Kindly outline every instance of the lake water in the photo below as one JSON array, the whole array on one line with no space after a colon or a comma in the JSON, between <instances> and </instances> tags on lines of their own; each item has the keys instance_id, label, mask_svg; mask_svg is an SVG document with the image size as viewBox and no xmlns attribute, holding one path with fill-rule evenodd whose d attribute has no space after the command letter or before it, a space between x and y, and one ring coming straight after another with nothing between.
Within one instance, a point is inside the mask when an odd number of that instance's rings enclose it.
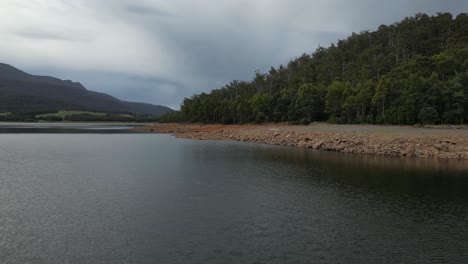
<instances>
[{"instance_id":1,"label":"lake water","mask_svg":"<svg viewBox=\"0 0 468 264\"><path fill-rule=\"evenodd\" d=\"M459 161L441 162L437 161L340 154L282 147L229 142L198 141L179 139L167 135L123 133L126 126L83 127L86 131L64 131L62 127L9 127L2 126L0 138L0 263L383 263L468 263L468 163Z\"/></svg>"}]
</instances>

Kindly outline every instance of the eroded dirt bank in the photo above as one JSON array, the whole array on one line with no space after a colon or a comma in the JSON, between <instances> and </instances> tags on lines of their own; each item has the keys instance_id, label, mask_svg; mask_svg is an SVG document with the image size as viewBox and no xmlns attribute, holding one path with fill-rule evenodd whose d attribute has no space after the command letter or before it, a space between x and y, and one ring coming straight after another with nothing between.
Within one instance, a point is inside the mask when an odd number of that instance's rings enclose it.
<instances>
[{"instance_id":1,"label":"eroded dirt bank","mask_svg":"<svg viewBox=\"0 0 468 264\"><path fill-rule=\"evenodd\" d=\"M227 140L279 145L340 152L419 157L447 159L468 159L468 131L466 127L457 129L451 128L423 128L404 126L343 125L315 124L305 126L279 125L213 125L191 124L155 124L149 126L134 128L138 131L160 133L170 133L180 138L184 138L204 140Z\"/></svg>"}]
</instances>

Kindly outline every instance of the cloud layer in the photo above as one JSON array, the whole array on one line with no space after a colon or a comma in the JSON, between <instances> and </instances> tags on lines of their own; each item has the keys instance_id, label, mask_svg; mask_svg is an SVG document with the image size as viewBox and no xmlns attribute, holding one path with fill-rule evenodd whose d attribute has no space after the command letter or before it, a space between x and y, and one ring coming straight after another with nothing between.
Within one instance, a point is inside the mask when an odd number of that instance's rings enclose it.
<instances>
[{"instance_id":1,"label":"cloud layer","mask_svg":"<svg viewBox=\"0 0 468 264\"><path fill-rule=\"evenodd\" d=\"M395 0L391 1L359 0L354 1L340 0L226 0L222 1L208 0L193 1L189 0L123 0L105 1L83 0L30 0L26 1L4 0L0 2L0 61L14 65L35 74L50 75L82 82L88 89L106 92L125 100L141 101L178 107L183 98L219 87L233 79L251 79L255 70L265 71L271 66L276 66L304 53L311 53L319 44L325 46L354 32L376 29L380 24L389 24L416 13L451 12L455 14L468 11L468 2L461 0Z\"/></svg>"}]
</instances>

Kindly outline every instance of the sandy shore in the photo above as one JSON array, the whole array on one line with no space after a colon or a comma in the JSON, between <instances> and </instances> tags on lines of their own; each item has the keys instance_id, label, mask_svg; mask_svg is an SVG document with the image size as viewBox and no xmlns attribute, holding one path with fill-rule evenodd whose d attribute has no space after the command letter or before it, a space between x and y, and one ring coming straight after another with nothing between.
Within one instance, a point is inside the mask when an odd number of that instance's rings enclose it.
<instances>
[{"instance_id":1,"label":"sandy shore","mask_svg":"<svg viewBox=\"0 0 468 264\"><path fill-rule=\"evenodd\" d=\"M468 131L467 127L449 128L423 128L407 126L342 125L322 124L314 124L306 126L278 125L213 125L191 124L156 124L147 126L135 128L136 131L160 133L170 133L180 138L184 138L204 140L227 140L279 145L351 153L360 153L382 155L407 156L425 158L454 159L463 159L468 160Z\"/></svg>"}]
</instances>

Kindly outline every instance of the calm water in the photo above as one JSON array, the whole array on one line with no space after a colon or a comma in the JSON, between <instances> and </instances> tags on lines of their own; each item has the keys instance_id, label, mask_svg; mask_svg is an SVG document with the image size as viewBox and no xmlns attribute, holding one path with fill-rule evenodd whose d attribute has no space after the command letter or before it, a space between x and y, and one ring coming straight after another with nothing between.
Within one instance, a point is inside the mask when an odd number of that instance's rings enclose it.
<instances>
[{"instance_id":1,"label":"calm water","mask_svg":"<svg viewBox=\"0 0 468 264\"><path fill-rule=\"evenodd\" d=\"M96 129L95 133L54 134L46 133L24 133L38 130L22 127L23 134L9 134L10 130L3 128L0 140L0 263L380 263L468 263L468 164L461 162L442 162L348 155L271 146L224 142L197 141L176 139L168 135L108 133L107 129Z\"/></svg>"}]
</instances>

